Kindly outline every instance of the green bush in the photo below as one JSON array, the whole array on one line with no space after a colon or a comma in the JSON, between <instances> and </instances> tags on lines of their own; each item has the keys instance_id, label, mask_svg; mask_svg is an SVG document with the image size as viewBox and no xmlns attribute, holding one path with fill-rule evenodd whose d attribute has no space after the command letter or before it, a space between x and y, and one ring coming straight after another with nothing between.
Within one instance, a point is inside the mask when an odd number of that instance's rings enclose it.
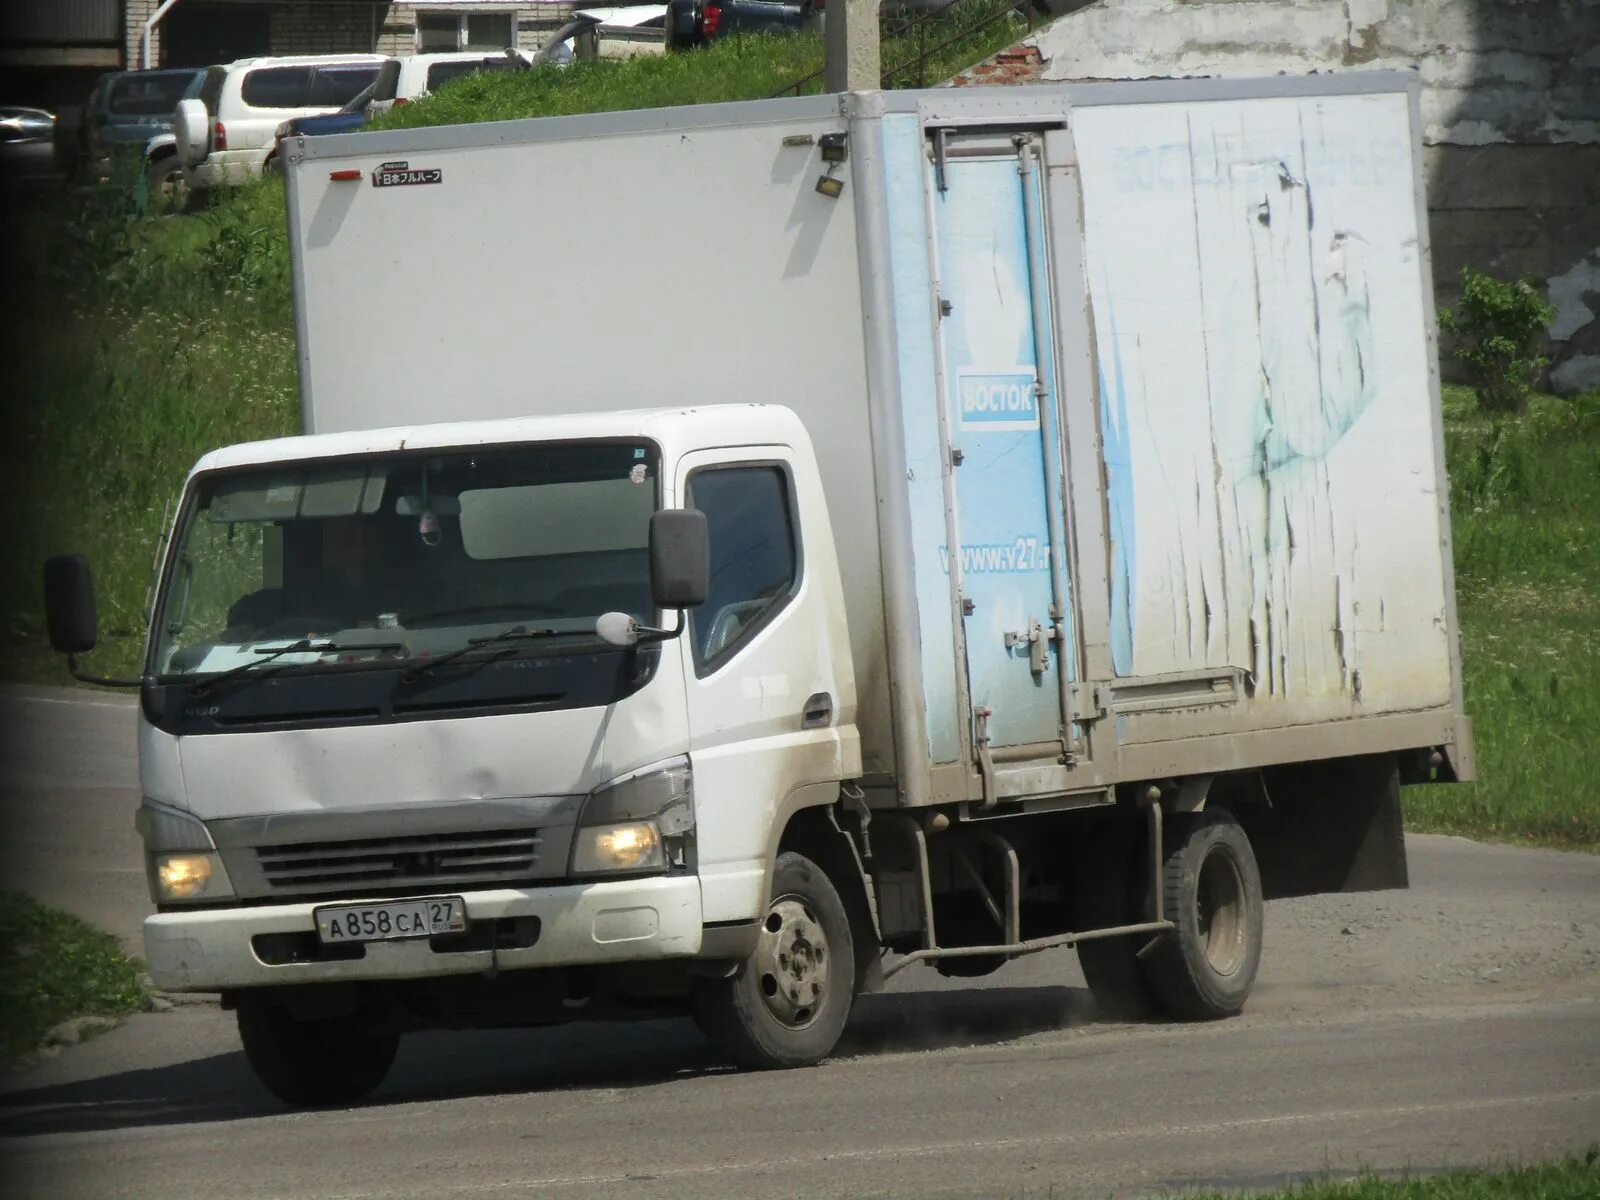
<instances>
[{"instance_id":1,"label":"green bush","mask_svg":"<svg viewBox=\"0 0 1600 1200\"><path fill-rule=\"evenodd\" d=\"M1520 412L1548 360L1535 352L1535 343L1554 317L1554 309L1531 281L1502 281L1468 266L1461 269L1461 297L1456 309L1440 312L1440 329L1456 338L1455 354L1462 362L1481 407L1488 412Z\"/></svg>"}]
</instances>

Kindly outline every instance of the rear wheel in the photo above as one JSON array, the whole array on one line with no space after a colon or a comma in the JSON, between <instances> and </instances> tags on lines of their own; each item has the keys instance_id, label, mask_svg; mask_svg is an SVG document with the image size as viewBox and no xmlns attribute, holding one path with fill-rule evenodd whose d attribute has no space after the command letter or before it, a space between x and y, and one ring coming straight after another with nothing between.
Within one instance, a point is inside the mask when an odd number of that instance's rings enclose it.
<instances>
[{"instance_id":1,"label":"rear wheel","mask_svg":"<svg viewBox=\"0 0 1600 1200\"><path fill-rule=\"evenodd\" d=\"M1080 869L1076 911L1081 929L1112 927L1148 921L1147 903L1149 870L1145 835L1139 827L1131 824L1106 829L1098 860L1107 870ZM1081 968L1101 1016L1112 1021L1141 1021L1160 1016L1161 1004L1137 952L1149 942L1149 934L1086 940L1076 946Z\"/></svg>"},{"instance_id":2,"label":"rear wheel","mask_svg":"<svg viewBox=\"0 0 1600 1200\"><path fill-rule=\"evenodd\" d=\"M277 1004L241 1003L236 1016L245 1054L257 1076L273 1094L290 1105L305 1107L347 1105L363 1099L383 1080L396 1055L399 1039L398 1034L372 1034L354 1016L302 1021Z\"/></svg>"},{"instance_id":3,"label":"rear wheel","mask_svg":"<svg viewBox=\"0 0 1600 1200\"><path fill-rule=\"evenodd\" d=\"M848 917L836 888L821 867L799 853L780 853L773 873L772 896L755 951L730 978L698 980L694 998L694 1018L703 1032L741 1066L760 1069L814 1065L828 1056L844 1030L856 988L855 956Z\"/></svg>"},{"instance_id":4,"label":"rear wheel","mask_svg":"<svg viewBox=\"0 0 1600 1200\"><path fill-rule=\"evenodd\" d=\"M188 199L188 189L185 175L176 155L167 155L150 161L146 168L146 176L150 210L157 213L182 211Z\"/></svg>"},{"instance_id":5,"label":"rear wheel","mask_svg":"<svg viewBox=\"0 0 1600 1200\"><path fill-rule=\"evenodd\" d=\"M1214 810L1173 823L1163 877L1165 912L1177 927L1152 949L1145 962L1149 980L1165 1009L1173 1016L1194 1020L1231 1016L1241 1011L1254 982L1262 949L1264 909L1259 871L1248 839L1232 812Z\"/></svg>"}]
</instances>

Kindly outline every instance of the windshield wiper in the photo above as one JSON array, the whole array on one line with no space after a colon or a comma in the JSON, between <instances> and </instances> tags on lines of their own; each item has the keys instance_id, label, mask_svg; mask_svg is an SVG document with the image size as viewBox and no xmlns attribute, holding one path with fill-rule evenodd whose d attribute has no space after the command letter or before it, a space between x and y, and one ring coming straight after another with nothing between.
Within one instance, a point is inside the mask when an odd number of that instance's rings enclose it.
<instances>
[{"instance_id":1,"label":"windshield wiper","mask_svg":"<svg viewBox=\"0 0 1600 1200\"><path fill-rule=\"evenodd\" d=\"M265 656L258 660L242 663L202 682L193 689L194 696L205 696L218 685L248 674L263 678L276 674L278 669L261 671L263 665L287 654L297 652L350 652L360 650L383 650L403 648L402 643L395 642L343 645L330 641L313 643L308 637L289 644L275 647L255 647L253 652Z\"/></svg>"},{"instance_id":2,"label":"windshield wiper","mask_svg":"<svg viewBox=\"0 0 1600 1200\"><path fill-rule=\"evenodd\" d=\"M581 630L557 630L552 628L528 629L521 625L515 625L492 635L469 638L468 644L438 657L417 662L400 676L400 683L411 683L437 668L498 643L529 641L565 634L585 632ZM493 652L484 660L485 664L514 651L517 647L513 645L506 645Z\"/></svg>"}]
</instances>

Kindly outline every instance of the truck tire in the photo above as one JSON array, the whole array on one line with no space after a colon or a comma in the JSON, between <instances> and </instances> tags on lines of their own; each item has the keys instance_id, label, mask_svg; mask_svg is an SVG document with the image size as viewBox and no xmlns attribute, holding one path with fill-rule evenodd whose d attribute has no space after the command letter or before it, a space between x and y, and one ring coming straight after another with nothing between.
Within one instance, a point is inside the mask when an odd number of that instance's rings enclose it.
<instances>
[{"instance_id":1,"label":"truck tire","mask_svg":"<svg viewBox=\"0 0 1600 1200\"><path fill-rule=\"evenodd\" d=\"M1257 974L1263 938L1263 897L1258 867L1248 839L1234 815L1223 808L1172 821L1163 876L1164 911L1177 927L1151 950L1144 963L1151 984L1168 1014L1182 1019L1205 1020L1235 1015L1242 1009Z\"/></svg>"},{"instance_id":2,"label":"truck tire","mask_svg":"<svg viewBox=\"0 0 1600 1200\"><path fill-rule=\"evenodd\" d=\"M693 999L695 1020L704 1034L740 1065L754 1070L815 1065L829 1056L843 1031L856 991L855 957L848 915L834 885L822 869L802 854L786 852L779 854L773 873L772 897L755 952L728 978L698 980Z\"/></svg>"},{"instance_id":3,"label":"truck tire","mask_svg":"<svg viewBox=\"0 0 1600 1200\"><path fill-rule=\"evenodd\" d=\"M1148 919L1146 900L1150 876L1144 832L1134 826L1106 831L1110 843L1098 860L1106 865L1110 873L1085 867L1077 872L1078 884L1075 909L1078 929L1104 928L1137 923ZM1080 966L1101 1017L1113 1021L1146 1021L1161 1015L1162 1006L1137 952L1149 941L1149 934L1087 940L1076 945Z\"/></svg>"},{"instance_id":4,"label":"truck tire","mask_svg":"<svg viewBox=\"0 0 1600 1200\"><path fill-rule=\"evenodd\" d=\"M261 1081L275 1096L294 1107L346 1106L364 1098L383 1080L396 1055L399 1039L397 1034L371 1034L353 1017L298 1021L281 1006L242 1002L236 1016L246 1058Z\"/></svg>"}]
</instances>

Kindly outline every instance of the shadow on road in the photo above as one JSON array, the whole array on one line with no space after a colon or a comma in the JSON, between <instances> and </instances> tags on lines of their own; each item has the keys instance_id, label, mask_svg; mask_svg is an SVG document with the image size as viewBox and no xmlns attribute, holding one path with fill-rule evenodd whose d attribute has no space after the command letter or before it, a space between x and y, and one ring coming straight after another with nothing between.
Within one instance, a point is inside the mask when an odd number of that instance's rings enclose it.
<instances>
[{"instance_id":1,"label":"shadow on road","mask_svg":"<svg viewBox=\"0 0 1600 1200\"><path fill-rule=\"evenodd\" d=\"M405 1039L391 1076L370 1102L374 1106L567 1089L651 1087L734 1072L686 1019L666 1019L616 1024L579 1024L541 1029L417 1034ZM287 1109L261 1088L240 1051L0 1095L0 1136L18 1136L248 1119L282 1114ZM986 987L868 996L860 999L835 1056L852 1057L998 1043L1033 1033L1091 1021L1092 1003L1083 989Z\"/></svg>"}]
</instances>

